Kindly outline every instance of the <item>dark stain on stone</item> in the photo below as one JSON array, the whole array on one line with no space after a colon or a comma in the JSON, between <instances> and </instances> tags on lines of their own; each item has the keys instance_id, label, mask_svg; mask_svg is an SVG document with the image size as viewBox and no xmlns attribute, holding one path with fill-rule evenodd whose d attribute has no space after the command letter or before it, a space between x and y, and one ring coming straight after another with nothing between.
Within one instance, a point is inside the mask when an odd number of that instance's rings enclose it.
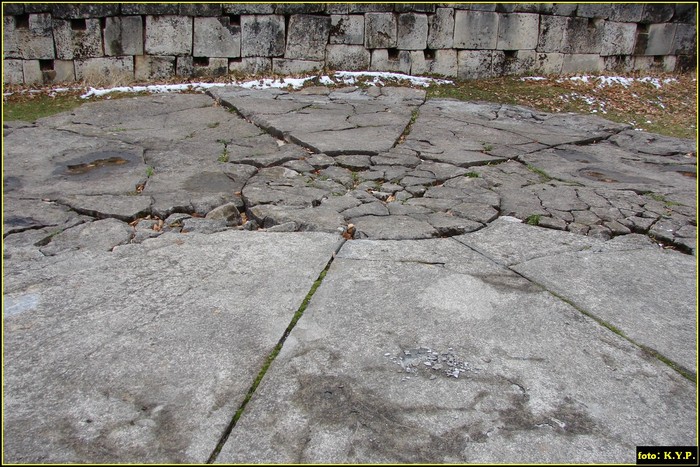
<instances>
[{"instance_id":1,"label":"dark stain on stone","mask_svg":"<svg viewBox=\"0 0 700 467\"><path fill-rule=\"evenodd\" d=\"M582 172L582 174L589 178L608 183L614 183L619 181L615 179L607 176L603 173L591 170L592 171L586 171Z\"/></svg>"},{"instance_id":2,"label":"dark stain on stone","mask_svg":"<svg viewBox=\"0 0 700 467\"><path fill-rule=\"evenodd\" d=\"M67 165L68 173L73 174L83 174L95 169L102 167L126 164L128 161L120 157L115 156L105 159L97 159L92 161L79 164L71 165Z\"/></svg>"}]
</instances>

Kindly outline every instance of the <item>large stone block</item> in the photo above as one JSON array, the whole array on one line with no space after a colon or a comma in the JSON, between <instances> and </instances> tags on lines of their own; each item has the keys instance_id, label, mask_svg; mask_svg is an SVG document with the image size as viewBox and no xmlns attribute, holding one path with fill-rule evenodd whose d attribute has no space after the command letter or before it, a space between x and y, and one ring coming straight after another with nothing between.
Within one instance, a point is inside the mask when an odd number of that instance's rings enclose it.
<instances>
[{"instance_id":1,"label":"large stone block","mask_svg":"<svg viewBox=\"0 0 700 467\"><path fill-rule=\"evenodd\" d=\"M331 3L326 4L325 13L333 15L347 15L349 12L349 4L344 4Z\"/></svg>"},{"instance_id":2,"label":"large stone block","mask_svg":"<svg viewBox=\"0 0 700 467\"><path fill-rule=\"evenodd\" d=\"M454 40L454 47L466 49L495 49L498 41L498 25L499 17L498 13L466 10L455 10Z\"/></svg>"},{"instance_id":3,"label":"large stone block","mask_svg":"<svg viewBox=\"0 0 700 467\"><path fill-rule=\"evenodd\" d=\"M562 69L564 53L537 53L535 58L534 71L545 74L552 75L560 74Z\"/></svg>"},{"instance_id":4,"label":"large stone block","mask_svg":"<svg viewBox=\"0 0 700 467\"><path fill-rule=\"evenodd\" d=\"M171 77L175 75L175 68L176 56L164 56L142 55L134 57L134 73L136 81L143 81L155 79L162 79Z\"/></svg>"},{"instance_id":5,"label":"large stone block","mask_svg":"<svg viewBox=\"0 0 700 467\"><path fill-rule=\"evenodd\" d=\"M610 5L610 13L609 18L611 21L622 22L637 22L641 21L644 8L644 4L638 4L625 3L621 4L614 4Z\"/></svg>"},{"instance_id":6,"label":"large stone block","mask_svg":"<svg viewBox=\"0 0 700 467\"><path fill-rule=\"evenodd\" d=\"M411 75L424 75L426 74L439 75L449 77L456 77L458 68L457 65L457 50L440 49L434 51L433 57L426 57L425 51L411 51Z\"/></svg>"},{"instance_id":7,"label":"large stone block","mask_svg":"<svg viewBox=\"0 0 700 467\"><path fill-rule=\"evenodd\" d=\"M171 56L188 55L192 55L193 22L193 18L180 16L168 15L162 16L146 16L145 45L145 53L149 55L167 55Z\"/></svg>"},{"instance_id":8,"label":"large stone block","mask_svg":"<svg viewBox=\"0 0 700 467\"><path fill-rule=\"evenodd\" d=\"M628 55L633 54L635 46L637 24L633 23L621 23L608 21L603 24L602 42L600 54L604 56L615 55Z\"/></svg>"},{"instance_id":9,"label":"large stone block","mask_svg":"<svg viewBox=\"0 0 700 467\"><path fill-rule=\"evenodd\" d=\"M577 16L581 17L590 18L597 18L606 19L610 17L611 13L611 5L609 4L582 3L578 5Z\"/></svg>"},{"instance_id":10,"label":"large stone block","mask_svg":"<svg viewBox=\"0 0 700 467\"><path fill-rule=\"evenodd\" d=\"M235 73L256 75L259 74L264 74L271 73L272 69L272 59L265 57L243 57L239 59L229 59L229 72Z\"/></svg>"},{"instance_id":11,"label":"large stone block","mask_svg":"<svg viewBox=\"0 0 700 467\"><path fill-rule=\"evenodd\" d=\"M644 55L666 55L671 53L673 49L674 37L677 28L677 24L673 23L666 23L662 24L653 24L649 25L648 38Z\"/></svg>"},{"instance_id":12,"label":"large stone block","mask_svg":"<svg viewBox=\"0 0 700 467\"><path fill-rule=\"evenodd\" d=\"M395 56L390 55L388 49L375 49L371 51L371 59L370 70L377 71L381 71L398 72L408 74L411 72L411 59L409 51L399 51L397 55Z\"/></svg>"},{"instance_id":13,"label":"large stone block","mask_svg":"<svg viewBox=\"0 0 700 467\"><path fill-rule=\"evenodd\" d=\"M454 4L445 4L444 6L457 9L469 10L478 11L484 11L495 12L498 6L498 5L494 3L490 4L482 3L456 3Z\"/></svg>"},{"instance_id":14,"label":"large stone block","mask_svg":"<svg viewBox=\"0 0 700 467\"><path fill-rule=\"evenodd\" d=\"M125 84L133 80L134 76L134 57L105 57L99 58L77 59L74 62L76 79L85 81L93 85L112 85Z\"/></svg>"},{"instance_id":15,"label":"large stone block","mask_svg":"<svg viewBox=\"0 0 700 467\"><path fill-rule=\"evenodd\" d=\"M500 51L494 51L492 55L492 71L496 76L511 75L519 75L532 71L535 67L536 52L533 50L520 50L507 53Z\"/></svg>"},{"instance_id":16,"label":"large stone block","mask_svg":"<svg viewBox=\"0 0 700 467\"><path fill-rule=\"evenodd\" d=\"M24 3L24 13L51 13L54 5L54 3Z\"/></svg>"},{"instance_id":17,"label":"large stone block","mask_svg":"<svg viewBox=\"0 0 700 467\"><path fill-rule=\"evenodd\" d=\"M428 17L428 30L427 47L431 49L443 49L452 48L454 43L454 31L455 27L454 10L451 8L437 8L435 14Z\"/></svg>"},{"instance_id":18,"label":"large stone block","mask_svg":"<svg viewBox=\"0 0 700 467\"><path fill-rule=\"evenodd\" d=\"M566 43L564 52L575 54L600 54L602 46L603 28L604 20L599 20L583 18L569 18L568 20L565 43Z\"/></svg>"},{"instance_id":19,"label":"large stone block","mask_svg":"<svg viewBox=\"0 0 700 467\"><path fill-rule=\"evenodd\" d=\"M179 14L189 16L210 16L214 17L222 15L222 8L221 4L211 3L184 3L179 5Z\"/></svg>"},{"instance_id":20,"label":"large stone block","mask_svg":"<svg viewBox=\"0 0 700 467\"><path fill-rule=\"evenodd\" d=\"M393 5L384 3L352 3L349 5L349 9L348 13L352 14L355 13L386 12L390 12L393 11Z\"/></svg>"},{"instance_id":21,"label":"large stone block","mask_svg":"<svg viewBox=\"0 0 700 467\"><path fill-rule=\"evenodd\" d=\"M552 14L559 16L575 16L578 4L574 3L554 3L552 9Z\"/></svg>"},{"instance_id":22,"label":"large stone block","mask_svg":"<svg viewBox=\"0 0 700 467\"><path fill-rule=\"evenodd\" d=\"M325 5L321 3L277 3L274 5L275 9L275 14L287 15L300 14L325 13Z\"/></svg>"},{"instance_id":23,"label":"large stone block","mask_svg":"<svg viewBox=\"0 0 700 467\"><path fill-rule=\"evenodd\" d=\"M668 72L675 71L678 64L678 57L674 56L665 56L661 57L649 56L636 56L634 59L634 71L663 71Z\"/></svg>"},{"instance_id":24,"label":"large stone block","mask_svg":"<svg viewBox=\"0 0 700 467\"><path fill-rule=\"evenodd\" d=\"M492 67L492 51L488 50L462 50L458 52L458 69L457 76L461 79L476 79L487 78L493 76Z\"/></svg>"},{"instance_id":25,"label":"large stone block","mask_svg":"<svg viewBox=\"0 0 700 467\"><path fill-rule=\"evenodd\" d=\"M323 61L302 60L273 58L272 61L272 69L273 73L284 75L300 74L320 71L323 67Z\"/></svg>"},{"instance_id":26,"label":"large stone block","mask_svg":"<svg viewBox=\"0 0 700 467\"><path fill-rule=\"evenodd\" d=\"M360 45L364 43L364 24L365 20L363 15L331 15L330 44L337 44Z\"/></svg>"},{"instance_id":27,"label":"large stone block","mask_svg":"<svg viewBox=\"0 0 700 467\"><path fill-rule=\"evenodd\" d=\"M428 20L426 14L408 13L403 13L398 15L397 40L397 48L403 50L421 50L425 49L427 45L428 27Z\"/></svg>"},{"instance_id":28,"label":"large stone block","mask_svg":"<svg viewBox=\"0 0 700 467\"><path fill-rule=\"evenodd\" d=\"M90 58L103 56L102 34L100 20L96 18L91 18L82 20L75 20L53 19L53 32L56 50L56 57L60 59Z\"/></svg>"},{"instance_id":29,"label":"large stone block","mask_svg":"<svg viewBox=\"0 0 700 467\"><path fill-rule=\"evenodd\" d=\"M674 15L672 19L673 22L677 22L694 24L696 23L696 19L697 3L693 4L675 4L675 10Z\"/></svg>"},{"instance_id":30,"label":"large stone block","mask_svg":"<svg viewBox=\"0 0 700 467\"><path fill-rule=\"evenodd\" d=\"M697 43L696 41L697 29L694 25L678 23L680 24L677 24L671 53L675 55L678 54L696 54L697 50Z\"/></svg>"},{"instance_id":31,"label":"large stone block","mask_svg":"<svg viewBox=\"0 0 700 467\"><path fill-rule=\"evenodd\" d=\"M418 12L431 13L435 12L436 8L436 4L426 3L395 3L394 6L394 11L399 13L414 12Z\"/></svg>"},{"instance_id":32,"label":"large stone block","mask_svg":"<svg viewBox=\"0 0 700 467\"><path fill-rule=\"evenodd\" d=\"M208 58L201 58L195 59L189 55L184 57L176 57L175 68L175 73L179 76L199 77L202 76L220 76L228 74L229 59L224 57Z\"/></svg>"},{"instance_id":33,"label":"large stone block","mask_svg":"<svg viewBox=\"0 0 700 467\"><path fill-rule=\"evenodd\" d=\"M634 70L634 57L630 55L623 56L618 54L617 56L607 56L603 57L603 71L624 72L630 72Z\"/></svg>"},{"instance_id":34,"label":"large stone block","mask_svg":"<svg viewBox=\"0 0 700 467\"><path fill-rule=\"evenodd\" d=\"M76 78L75 73L75 66L73 60L54 60L53 65L54 65L53 70L55 71L55 75L54 82L64 82L75 81Z\"/></svg>"},{"instance_id":35,"label":"large stone block","mask_svg":"<svg viewBox=\"0 0 700 467\"><path fill-rule=\"evenodd\" d=\"M641 19L641 23L661 23L669 21L672 18L675 11L673 4L657 3L645 3Z\"/></svg>"},{"instance_id":36,"label":"large stone block","mask_svg":"<svg viewBox=\"0 0 700 467\"><path fill-rule=\"evenodd\" d=\"M370 52L361 45L328 45L326 48L326 67L332 70L347 71L361 71L369 69L371 59Z\"/></svg>"},{"instance_id":37,"label":"large stone block","mask_svg":"<svg viewBox=\"0 0 700 467\"><path fill-rule=\"evenodd\" d=\"M20 15L25 13L25 8L23 4L15 3L3 3L2 8L3 15Z\"/></svg>"},{"instance_id":38,"label":"large stone block","mask_svg":"<svg viewBox=\"0 0 700 467\"><path fill-rule=\"evenodd\" d=\"M562 73L567 74L590 72L597 72L603 70L603 58L596 54L566 54L564 58L562 66Z\"/></svg>"},{"instance_id":39,"label":"large stone block","mask_svg":"<svg viewBox=\"0 0 700 467\"><path fill-rule=\"evenodd\" d=\"M274 11L274 5L269 3L252 3L247 4L243 3L237 3L235 4L223 4L223 10L224 14L242 15L249 14L272 14Z\"/></svg>"},{"instance_id":40,"label":"large stone block","mask_svg":"<svg viewBox=\"0 0 700 467\"><path fill-rule=\"evenodd\" d=\"M141 16L122 16L120 17L111 17L105 18L105 27L103 31L105 55L110 56L137 55L143 55L144 51L143 36L143 24Z\"/></svg>"},{"instance_id":41,"label":"large stone block","mask_svg":"<svg viewBox=\"0 0 700 467\"><path fill-rule=\"evenodd\" d=\"M17 45L21 57L25 59L51 59L55 58L53 33L51 14L43 13L37 14L28 14L28 27L15 23L15 30Z\"/></svg>"},{"instance_id":42,"label":"large stone block","mask_svg":"<svg viewBox=\"0 0 700 467\"><path fill-rule=\"evenodd\" d=\"M539 15L535 14L521 13L513 13L511 14L501 14L499 19L497 49L502 50L511 50L530 49L534 50L537 46L539 26Z\"/></svg>"},{"instance_id":43,"label":"large stone block","mask_svg":"<svg viewBox=\"0 0 700 467\"><path fill-rule=\"evenodd\" d=\"M397 37L397 26L396 17L391 13L367 13L365 16L365 47L372 49L392 48L396 47Z\"/></svg>"},{"instance_id":44,"label":"large stone block","mask_svg":"<svg viewBox=\"0 0 700 467\"><path fill-rule=\"evenodd\" d=\"M18 36L15 26L15 17L11 16L3 16L3 40L2 44L3 50L3 59L14 58L21 58L22 55L20 51Z\"/></svg>"},{"instance_id":45,"label":"large stone block","mask_svg":"<svg viewBox=\"0 0 700 467\"><path fill-rule=\"evenodd\" d=\"M241 55L244 57L251 57L255 56L266 57L278 57L283 56L285 49L285 17L281 15L241 15Z\"/></svg>"},{"instance_id":46,"label":"large stone block","mask_svg":"<svg viewBox=\"0 0 700 467\"><path fill-rule=\"evenodd\" d=\"M24 80L23 75L23 64L21 59L3 59L3 83L8 84L23 84Z\"/></svg>"},{"instance_id":47,"label":"large stone block","mask_svg":"<svg viewBox=\"0 0 700 467\"><path fill-rule=\"evenodd\" d=\"M330 16L310 15L299 14L297 15L292 15L289 21L285 58L292 59L315 60L324 60L325 48L328 43L331 24Z\"/></svg>"},{"instance_id":48,"label":"large stone block","mask_svg":"<svg viewBox=\"0 0 700 467\"><path fill-rule=\"evenodd\" d=\"M40 68L40 64L39 60L23 60L22 65L24 81L25 84L43 84L43 76Z\"/></svg>"},{"instance_id":49,"label":"large stone block","mask_svg":"<svg viewBox=\"0 0 700 467\"><path fill-rule=\"evenodd\" d=\"M568 28L569 18L564 16L541 16L540 23L537 51L542 53L563 52L566 50L566 33Z\"/></svg>"},{"instance_id":50,"label":"large stone block","mask_svg":"<svg viewBox=\"0 0 700 467\"><path fill-rule=\"evenodd\" d=\"M179 14L179 5L175 3L171 4L157 3L140 3L136 4L130 3L123 3L121 9L122 15L175 15Z\"/></svg>"},{"instance_id":51,"label":"large stone block","mask_svg":"<svg viewBox=\"0 0 700 467\"><path fill-rule=\"evenodd\" d=\"M120 4L116 3L99 3L101 4L91 3L76 4L66 3L55 3L52 8L52 12L53 18L66 19L91 18L98 18L110 16L116 16L120 14Z\"/></svg>"},{"instance_id":52,"label":"large stone block","mask_svg":"<svg viewBox=\"0 0 700 467\"><path fill-rule=\"evenodd\" d=\"M193 46L193 55L196 57L240 57L241 53L241 29L240 25L230 25L230 19L227 15L222 17L194 17Z\"/></svg>"}]
</instances>

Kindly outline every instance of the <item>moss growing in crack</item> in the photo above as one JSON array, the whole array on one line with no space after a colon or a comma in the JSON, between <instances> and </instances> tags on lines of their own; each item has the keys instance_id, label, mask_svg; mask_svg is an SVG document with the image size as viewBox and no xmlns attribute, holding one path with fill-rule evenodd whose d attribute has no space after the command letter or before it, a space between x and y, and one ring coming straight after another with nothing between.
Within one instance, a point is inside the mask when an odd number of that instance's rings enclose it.
<instances>
[{"instance_id":1,"label":"moss growing in crack","mask_svg":"<svg viewBox=\"0 0 700 467\"><path fill-rule=\"evenodd\" d=\"M149 178L153 176L154 172L154 167L150 166L147 166L146 171L146 176Z\"/></svg>"},{"instance_id":2,"label":"moss growing in crack","mask_svg":"<svg viewBox=\"0 0 700 467\"><path fill-rule=\"evenodd\" d=\"M484 152L488 152L494 149L493 145L489 143L482 142L483 150Z\"/></svg>"},{"instance_id":3,"label":"moss growing in crack","mask_svg":"<svg viewBox=\"0 0 700 467\"><path fill-rule=\"evenodd\" d=\"M542 182L546 182L550 181L554 178L548 174L543 170L533 166L533 165L528 164L527 167L528 170L540 176Z\"/></svg>"},{"instance_id":4,"label":"moss growing in crack","mask_svg":"<svg viewBox=\"0 0 700 467\"><path fill-rule=\"evenodd\" d=\"M530 225L536 226L540 224L539 223L541 215L539 214L532 214L525 219L525 222Z\"/></svg>"},{"instance_id":5,"label":"moss growing in crack","mask_svg":"<svg viewBox=\"0 0 700 467\"><path fill-rule=\"evenodd\" d=\"M229 162L229 156L227 148L228 144L228 142L224 140L220 139L216 141L222 144L223 145L223 149L217 160L220 162L224 163Z\"/></svg>"},{"instance_id":6,"label":"moss growing in crack","mask_svg":"<svg viewBox=\"0 0 700 467\"><path fill-rule=\"evenodd\" d=\"M476 172L472 171L465 173L465 177L472 178L477 178L481 176Z\"/></svg>"}]
</instances>

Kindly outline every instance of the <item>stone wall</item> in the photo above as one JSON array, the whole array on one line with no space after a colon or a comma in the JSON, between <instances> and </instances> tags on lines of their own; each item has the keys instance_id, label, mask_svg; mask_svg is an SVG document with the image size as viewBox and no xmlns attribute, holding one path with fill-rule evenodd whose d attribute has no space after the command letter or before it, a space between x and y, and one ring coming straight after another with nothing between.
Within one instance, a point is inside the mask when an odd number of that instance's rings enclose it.
<instances>
[{"instance_id":1,"label":"stone wall","mask_svg":"<svg viewBox=\"0 0 700 467\"><path fill-rule=\"evenodd\" d=\"M696 68L696 4L687 4L365 4L152 4L9 4L3 3L3 79L5 83L48 83L81 80L95 81L150 80L179 76L219 75L231 72L293 74L323 70L374 70L441 75L466 79L533 72L547 74L644 70L682 71Z\"/></svg>"}]
</instances>

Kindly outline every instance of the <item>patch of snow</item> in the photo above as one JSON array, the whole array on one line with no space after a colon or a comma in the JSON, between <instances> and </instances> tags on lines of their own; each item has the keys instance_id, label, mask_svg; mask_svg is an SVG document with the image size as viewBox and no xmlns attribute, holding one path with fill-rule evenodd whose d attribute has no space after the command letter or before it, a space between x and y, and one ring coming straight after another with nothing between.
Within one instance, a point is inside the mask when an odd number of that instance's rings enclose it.
<instances>
[{"instance_id":1,"label":"patch of snow","mask_svg":"<svg viewBox=\"0 0 700 467\"><path fill-rule=\"evenodd\" d=\"M546 80L548 79L546 77L534 76L531 77L521 77L520 80L523 81L539 81Z\"/></svg>"}]
</instances>

